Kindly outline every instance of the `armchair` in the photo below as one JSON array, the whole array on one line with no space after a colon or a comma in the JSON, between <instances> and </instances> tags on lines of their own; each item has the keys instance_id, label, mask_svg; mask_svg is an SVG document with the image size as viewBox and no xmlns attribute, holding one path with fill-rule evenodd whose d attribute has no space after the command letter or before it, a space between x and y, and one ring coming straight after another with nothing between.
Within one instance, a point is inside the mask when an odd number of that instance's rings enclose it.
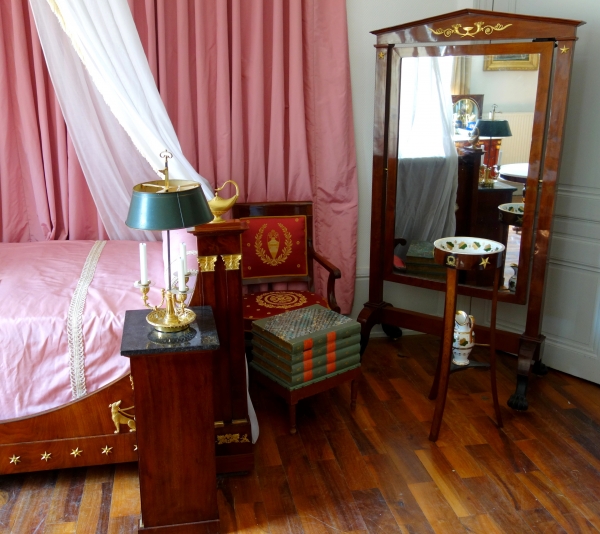
<instances>
[{"instance_id":1,"label":"armchair","mask_svg":"<svg viewBox=\"0 0 600 534\"><path fill-rule=\"evenodd\" d=\"M252 286L243 298L244 330L250 332L254 320L278 314L290 310L319 304L339 313L340 309L335 299L335 280L341 277L341 271L327 259L316 251L313 246L313 223L312 202L272 202L268 203L239 203L234 205L232 212L233 218L247 220L250 229L242 235L242 284ZM321 296L314 293L314 276L313 262L317 262L329 273L326 296ZM307 282L307 290L288 289L282 290L273 289L273 284L280 282Z\"/></svg>"}]
</instances>

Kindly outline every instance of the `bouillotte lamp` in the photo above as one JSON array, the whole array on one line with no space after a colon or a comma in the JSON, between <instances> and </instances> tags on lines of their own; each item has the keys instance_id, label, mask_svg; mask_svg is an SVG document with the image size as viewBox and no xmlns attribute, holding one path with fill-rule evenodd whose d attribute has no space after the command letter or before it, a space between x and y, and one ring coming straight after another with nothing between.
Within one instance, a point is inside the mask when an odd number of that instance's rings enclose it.
<instances>
[{"instance_id":1,"label":"bouillotte lamp","mask_svg":"<svg viewBox=\"0 0 600 534\"><path fill-rule=\"evenodd\" d=\"M171 289L171 275L170 230L192 227L212 221L213 217L199 183L185 180L169 180L168 161L172 156L167 150L159 155L165 158L165 168L160 171L165 175L165 179L137 184L133 189L133 194L126 223L129 227L142 230L167 230L167 247L168 277L165 289L162 290L162 303L158 306L149 306L148 301L148 294L151 282L147 277L145 244L140 244L141 280L134 284L141 289L144 305L152 310L147 317L147 321L157 330L164 332L176 332L186 329L196 319L193 311L184 306L188 290L186 285L187 271L185 260L185 248L179 263L178 289ZM160 307L165 303L165 308Z\"/></svg>"},{"instance_id":2,"label":"bouillotte lamp","mask_svg":"<svg viewBox=\"0 0 600 534\"><path fill-rule=\"evenodd\" d=\"M476 126L479 130L480 137L508 137L512 136L509 124L507 120L478 119Z\"/></svg>"},{"instance_id":3,"label":"bouillotte lamp","mask_svg":"<svg viewBox=\"0 0 600 534\"><path fill-rule=\"evenodd\" d=\"M476 125L480 138L486 137L489 138L489 147L491 151L492 138L500 138L513 136L509 124L507 120L494 120L495 108L491 119L479 119L476 124ZM484 171L483 181L480 183L485 187L493 187L494 180L490 175L492 167L488 159L488 166Z\"/></svg>"}]
</instances>

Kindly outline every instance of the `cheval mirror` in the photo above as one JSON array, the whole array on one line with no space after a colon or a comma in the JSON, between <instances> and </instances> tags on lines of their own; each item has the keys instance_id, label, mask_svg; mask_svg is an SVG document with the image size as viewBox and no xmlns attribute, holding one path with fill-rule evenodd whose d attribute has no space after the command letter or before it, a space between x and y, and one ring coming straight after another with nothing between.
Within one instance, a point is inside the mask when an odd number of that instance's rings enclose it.
<instances>
[{"instance_id":1,"label":"cheval mirror","mask_svg":"<svg viewBox=\"0 0 600 534\"><path fill-rule=\"evenodd\" d=\"M496 349L518 355L516 390L507 403L512 409L527 409L526 391L530 369L543 374L541 322L545 275L576 30L582 22L467 9L420 21L372 32L377 36L369 299L359 316L363 352L373 326L380 323L387 335L401 334L400 327L440 336L443 318L396 307L384 300L384 281L445 291L445 267L433 262L433 242L441 237L456 236L478 237L500 242L507 247L498 301L527 306L525 332L497 330ZM458 294L483 299L492 299L492 271L459 274ZM489 328L476 326L477 342L488 343Z\"/></svg>"}]
</instances>

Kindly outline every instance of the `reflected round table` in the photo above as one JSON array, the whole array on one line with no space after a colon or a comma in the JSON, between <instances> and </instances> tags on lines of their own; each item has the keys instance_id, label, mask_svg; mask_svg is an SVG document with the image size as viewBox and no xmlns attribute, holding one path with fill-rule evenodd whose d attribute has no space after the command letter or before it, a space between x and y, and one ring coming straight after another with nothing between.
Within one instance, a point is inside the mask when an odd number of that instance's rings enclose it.
<instances>
[{"instance_id":1,"label":"reflected round table","mask_svg":"<svg viewBox=\"0 0 600 534\"><path fill-rule=\"evenodd\" d=\"M524 184L527 182L527 179L529 167L529 163L513 163L511 164L501 165L499 172L500 177L508 181L513 182Z\"/></svg>"},{"instance_id":2,"label":"reflected round table","mask_svg":"<svg viewBox=\"0 0 600 534\"><path fill-rule=\"evenodd\" d=\"M524 199L525 195L525 188L527 180L529 168L529 163L513 163L511 164L502 165L499 170L499 181L506 183L509 185L517 185L519 188L519 193Z\"/></svg>"},{"instance_id":3,"label":"reflected round table","mask_svg":"<svg viewBox=\"0 0 600 534\"><path fill-rule=\"evenodd\" d=\"M495 339L495 331L497 299L500 276L504 259L505 248L503 244L491 240L468 237L449 237L439 239L434 242L434 262L446 266L446 289L442 341L434 381L428 398L436 400L435 409L429 439L435 442L438 438L446 400L450 373L456 370L489 365L473 362L462 367L452 363L452 349L456 308L456 298L458 281L457 270L471 271L494 270L491 316L489 330L490 336L490 361L491 385L494 408L498 427L503 427L498 400L496 382Z\"/></svg>"}]
</instances>

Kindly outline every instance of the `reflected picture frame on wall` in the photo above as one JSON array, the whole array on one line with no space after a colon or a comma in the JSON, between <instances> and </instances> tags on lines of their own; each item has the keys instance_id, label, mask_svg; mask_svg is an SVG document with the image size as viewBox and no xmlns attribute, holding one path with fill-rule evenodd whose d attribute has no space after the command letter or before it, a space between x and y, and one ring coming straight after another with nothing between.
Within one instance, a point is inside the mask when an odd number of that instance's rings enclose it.
<instances>
[{"instance_id":1,"label":"reflected picture frame on wall","mask_svg":"<svg viewBox=\"0 0 600 534\"><path fill-rule=\"evenodd\" d=\"M517 71L521 70L532 71L538 70L539 66L539 54L508 54L506 55L488 55L484 57L484 71Z\"/></svg>"}]
</instances>

